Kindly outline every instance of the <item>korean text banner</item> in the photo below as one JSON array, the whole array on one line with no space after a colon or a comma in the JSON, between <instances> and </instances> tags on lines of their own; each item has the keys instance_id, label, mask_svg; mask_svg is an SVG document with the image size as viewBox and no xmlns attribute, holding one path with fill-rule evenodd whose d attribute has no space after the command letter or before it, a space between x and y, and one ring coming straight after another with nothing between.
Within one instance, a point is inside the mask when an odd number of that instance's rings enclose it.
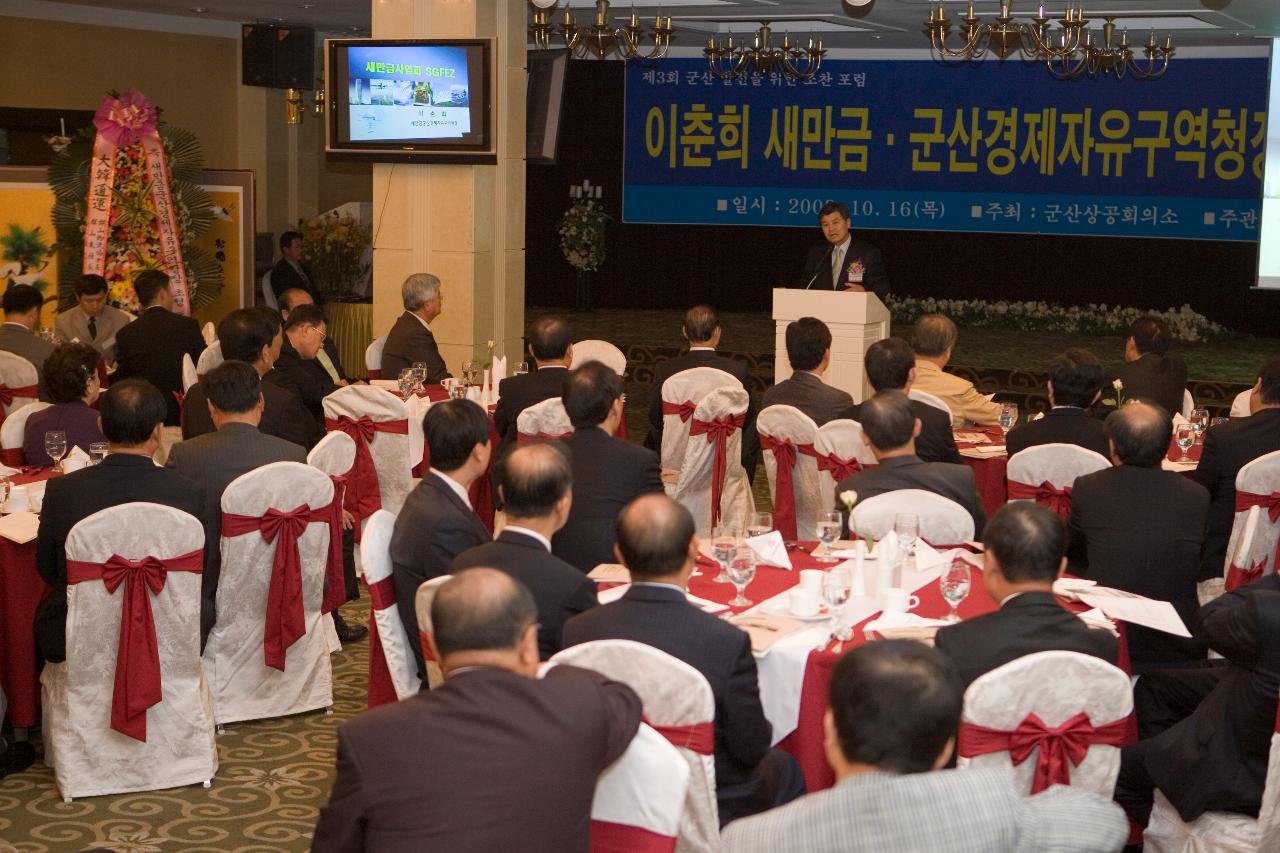
<instances>
[{"instance_id":1,"label":"korean text banner","mask_svg":"<svg viewBox=\"0 0 1280 853\"><path fill-rule=\"evenodd\" d=\"M1266 58L1174 59L1166 75L1158 80L1053 80L1041 65L987 61L956 68L918 60L849 60L825 62L813 80L801 83L757 78L726 83L709 74L703 59L666 60L654 67L627 66L624 215L627 222L812 226L827 199L846 202L855 227L1235 240L1256 240L1265 145L1267 66Z\"/></svg>"}]
</instances>

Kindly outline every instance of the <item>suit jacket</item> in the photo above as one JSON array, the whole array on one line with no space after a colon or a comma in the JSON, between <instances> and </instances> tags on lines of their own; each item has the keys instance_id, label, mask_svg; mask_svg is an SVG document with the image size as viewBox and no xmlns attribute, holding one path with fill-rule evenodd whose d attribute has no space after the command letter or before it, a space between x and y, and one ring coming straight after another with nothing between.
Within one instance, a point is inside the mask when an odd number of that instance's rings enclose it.
<instances>
[{"instance_id":1,"label":"suit jacket","mask_svg":"<svg viewBox=\"0 0 1280 853\"><path fill-rule=\"evenodd\" d=\"M961 464L962 460L956 445L950 417L947 413L936 407L912 398L908 403L913 413L921 422L921 431L915 442L917 458L925 462L942 462ZM856 404L845 411L839 417L860 421L860 404Z\"/></svg>"},{"instance_id":2,"label":"suit jacket","mask_svg":"<svg viewBox=\"0 0 1280 853\"><path fill-rule=\"evenodd\" d=\"M43 369L44 361L54 350L54 345L37 336L20 324L6 322L0 324L0 350L6 351L25 359L35 367L39 389L39 397L41 401L50 402L45 386Z\"/></svg>"},{"instance_id":3,"label":"suit jacket","mask_svg":"<svg viewBox=\"0 0 1280 853\"><path fill-rule=\"evenodd\" d=\"M314 286L309 266L302 262L298 262L302 270L301 274L288 260L282 257L273 267L271 273L271 289L277 297L288 289L300 289L306 291L317 305L323 305L323 299Z\"/></svg>"},{"instance_id":4,"label":"suit jacket","mask_svg":"<svg viewBox=\"0 0 1280 853\"><path fill-rule=\"evenodd\" d=\"M283 339L280 356L274 366L273 373L281 386L296 393L303 404L319 424L323 424L324 415L322 402L324 397L336 390L338 386L316 359L302 359L286 334Z\"/></svg>"},{"instance_id":5,"label":"suit jacket","mask_svg":"<svg viewBox=\"0 0 1280 853\"><path fill-rule=\"evenodd\" d=\"M682 591L664 586L633 584L619 600L576 616L565 625L564 638L566 647L600 639L627 639L645 643L678 658L698 670L709 682L715 702L715 759L717 788L745 783L770 748L771 728L763 713L759 693L756 662L751 652L749 637L744 631L691 605Z\"/></svg>"},{"instance_id":6,"label":"suit jacket","mask_svg":"<svg viewBox=\"0 0 1280 853\"><path fill-rule=\"evenodd\" d=\"M989 400L976 389L972 383L959 376L944 371L931 362L917 358L915 364L916 378L912 385L913 389L928 393L941 399L950 409L955 419L956 426L962 426L967 423L987 425L997 425L1002 408L999 403Z\"/></svg>"},{"instance_id":7,"label":"suit jacket","mask_svg":"<svg viewBox=\"0 0 1280 853\"><path fill-rule=\"evenodd\" d=\"M393 580L399 612L417 663L419 677L425 677L415 606L417 588L425 581L450 573L453 559L468 549L490 541L491 535L474 511L436 474L429 472L407 497L394 525L390 546Z\"/></svg>"},{"instance_id":8,"label":"suit jacket","mask_svg":"<svg viewBox=\"0 0 1280 853\"><path fill-rule=\"evenodd\" d=\"M106 441L98 422L98 412L80 400L57 404L29 415L24 428L23 453L26 466L52 466L53 462L45 449L44 436L47 431L63 431L66 435L68 452L76 445L87 453L92 443Z\"/></svg>"},{"instance_id":9,"label":"suit jacket","mask_svg":"<svg viewBox=\"0 0 1280 853\"><path fill-rule=\"evenodd\" d=\"M67 536L76 523L100 510L130 502L143 501L168 505L201 519L204 508L204 492L198 484L175 472L157 467L150 457L127 454L110 454L99 464L47 481L36 545L36 565L40 575L54 592L39 605L36 620L36 640L46 660L57 661L65 659L65 634L67 610L65 545Z\"/></svg>"},{"instance_id":10,"label":"suit jacket","mask_svg":"<svg viewBox=\"0 0 1280 853\"><path fill-rule=\"evenodd\" d=\"M538 368L531 373L504 378L499 384L499 399L493 415L494 428L500 437L499 452L516 439L518 416L527 408L548 399L561 397L564 380L568 372L567 368L558 365Z\"/></svg>"},{"instance_id":11,"label":"suit jacket","mask_svg":"<svg viewBox=\"0 0 1280 853\"><path fill-rule=\"evenodd\" d=\"M1051 592L1024 592L1005 602L997 611L939 629L935 638L935 646L952 660L966 687L983 674L1028 654L1052 650L1078 652L1094 656L1115 664L1117 660L1117 641L1108 631L1090 628L1075 615L1062 607Z\"/></svg>"},{"instance_id":12,"label":"suit jacket","mask_svg":"<svg viewBox=\"0 0 1280 853\"><path fill-rule=\"evenodd\" d=\"M453 574L465 568L484 567L499 569L525 585L533 595L538 607L539 630L538 637L540 657L546 660L562 648L562 628L568 618L597 606L597 589L594 581L586 578L570 564L552 554L537 539L507 527L494 541L468 549L453 560L450 570Z\"/></svg>"},{"instance_id":13,"label":"suit jacket","mask_svg":"<svg viewBox=\"0 0 1280 853\"><path fill-rule=\"evenodd\" d=\"M617 561L613 549L616 538L616 521L624 506L643 494L659 494L664 491L657 453L610 435L599 427L578 430L559 444L570 452L573 475L573 501L567 523L552 539L552 553L586 573L597 565Z\"/></svg>"},{"instance_id":14,"label":"suit jacket","mask_svg":"<svg viewBox=\"0 0 1280 853\"><path fill-rule=\"evenodd\" d=\"M1023 423L1010 430L1006 438L1007 453L1011 456L1029 447L1053 443L1073 444L1098 453L1110 460L1110 446L1102 421L1092 416L1084 409L1072 406L1053 407L1040 419Z\"/></svg>"},{"instance_id":15,"label":"suit jacket","mask_svg":"<svg viewBox=\"0 0 1280 853\"><path fill-rule=\"evenodd\" d=\"M119 330L135 319L132 314L107 304L97 317L95 322L96 336L91 336L89 326L89 318L84 309L77 305L56 315L54 327L55 333L61 342L69 342L76 339L94 347L108 363L115 359L115 346L116 336Z\"/></svg>"},{"instance_id":16,"label":"suit jacket","mask_svg":"<svg viewBox=\"0 0 1280 853\"><path fill-rule=\"evenodd\" d=\"M1223 576L1231 528L1234 522L1235 484L1237 474L1244 465L1263 455L1280 449L1280 409L1263 409L1249 417L1232 420L1209 429L1205 434L1201 458L1191 477L1207 489L1211 498L1200 573L1200 580Z\"/></svg>"},{"instance_id":17,"label":"suit jacket","mask_svg":"<svg viewBox=\"0 0 1280 853\"><path fill-rule=\"evenodd\" d=\"M456 673L439 688L364 713L342 725L338 732L337 775L328 805L321 812L311 849L315 853L417 853L428 850L455 853L489 853L506 850L528 853L587 853L592 799L598 775L625 751L638 727L643 709L631 688L584 669L560 665L538 680L497 669L482 668Z\"/></svg>"},{"instance_id":18,"label":"suit jacket","mask_svg":"<svg viewBox=\"0 0 1280 853\"><path fill-rule=\"evenodd\" d=\"M117 370L113 379L139 378L148 380L162 392L168 408L165 426L178 426L181 422L181 410L174 392L182 393L182 356L187 353L195 363L206 346L197 320L157 306L153 306L144 310L138 319L120 329L116 336Z\"/></svg>"},{"instance_id":19,"label":"suit jacket","mask_svg":"<svg viewBox=\"0 0 1280 853\"><path fill-rule=\"evenodd\" d=\"M1192 634L1226 658L1228 667L1217 685L1189 717L1152 739L1152 748L1145 750L1146 764L1152 780L1176 808L1184 820L1193 820L1208 810L1258 813L1266 774L1280 688L1280 575L1268 573L1260 580L1226 593L1202 607L1191 622Z\"/></svg>"},{"instance_id":20,"label":"suit jacket","mask_svg":"<svg viewBox=\"0 0 1280 853\"><path fill-rule=\"evenodd\" d=\"M1172 415L1181 411L1187 382L1187 367L1184 361L1176 356L1148 353L1131 362L1125 362L1114 370L1107 379L1108 387L1112 380L1119 379L1123 384L1123 395L1125 399L1139 399L1160 405Z\"/></svg>"},{"instance_id":21,"label":"suit jacket","mask_svg":"<svg viewBox=\"0 0 1280 853\"><path fill-rule=\"evenodd\" d=\"M839 497L840 492L852 489L857 492L859 501L889 492L904 489L918 489L932 492L954 501L967 510L973 519L975 527L975 538L980 538L985 524L985 510L976 488L976 482L972 469L963 464L927 463L914 456L884 458L875 466L866 468L839 483L833 496L834 506L844 509Z\"/></svg>"},{"instance_id":22,"label":"suit jacket","mask_svg":"<svg viewBox=\"0 0 1280 853\"><path fill-rule=\"evenodd\" d=\"M261 390L264 400L264 411L258 428L261 433L277 437L309 449L324 436L324 429L316 421L295 392L284 387L277 371L273 369L262 379ZM208 407L208 399L203 380L189 388L184 400L182 430L184 440L216 431Z\"/></svg>"},{"instance_id":23,"label":"suit jacket","mask_svg":"<svg viewBox=\"0 0 1280 853\"><path fill-rule=\"evenodd\" d=\"M416 362L424 362L428 369L427 384L435 384L450 376L431 331L415 314L405 311L396 321L387 336L384 347L381 366L382 376L387 379L396 379L402 369L409 368Z\"/></svg>"},{"instance_id":24,"label":"suit jacket","mask_svg":"<svg viewBox=\"0 0 1280 853\"><path fill-rule=\"evenodd\" d=\"M774 405L788 405L796 408L811 418L819 426L842 416L853 404L852 398L847 392L827 384L816 374L806 371L797 371L789 378L776 384L765 391L761 401L761 409Z\"/></svg>"},{"instance_id":25,"label":"suit jacket","mask_svg":"<svg viewBox=\"0 0 1280 853\"><path fill-rule=\"evenodd\" d=\"M784 850L796 853L1020 853L1051 850L1057 853L1094 853L1121 849L1129 829L1121 808L1099 796L1060 785L1033 797L1024 797L1014 787L1011 770L982 768L906 774L867 772L848 777L835 786L758 815L739 819L725 828L722 838L725 853L773 853Z\"/></svg>"},{"instance_id":26,"label":"suit jacket","mask_svg":"<svg viewBox=\"0 0 1280 853\"><path fill-rule=\"evenodd\" d=\"M222 513L220 503L223 493L233 480L264 465L281 461L306 462L306 454L301 446L261 432L250 424L230 423L217 430L176 444L172 447L165 466L200 485L204 492L204 511L202 515L206 538L205 565L201 587L201 635L203 644L216 620L216 601L221 561L220 546Z\"/></svg>"},{"instance_id":27,"label":"suit jacket","mask_svg":"<svg viewBox=\"0 0 1280 853\"><path fill-rule=\"evenodd\" d=\"M862 286L882 298L890 291L889 281L880 250L871 244L852 237L841 262L841 275L838 282L834 273L831 244L824 240L813 244L807 253L803 275L798 284L799 288L830 290L843 290L849 265L860 260L864 267Z\"/></svg>"},{"instance_id":28,"label":"suit jacket","mask_svg":"<svg viewBox=\"0 0 1280 853\"><path fill-rule=\"evenodd\" d=\"M1205 489L1177 473L1125 465L1103 470L1078 478L1073 486L1069 552L1074 572L1101 584L1170 602L1187 623L1199 607L1196 585L1200 567L1200 550L1209 502ZM1134 672L1138 674L1156 665L1203 658L1204 652L1197 642L1137 625L1128 625L1127 638Z\"/></svg>"},{"instance_id":29,"label":"suit jacket","mask_svg":"<svg viewBox=\"0 0 1280 853\"><path fill-rule=\"evenodd\" d=\"M747 363L709 350L693 350L659 363L655 366L650 401L649 419L651 430L645 442L645 447L660 453L663 427L662 401L661 390L666 380L677 373L696 367L709 367L721 370L737 378L749 395L749 400L744 427L742 446L742 461L750 476L753 472L759 453L759 443L755 425L756 407L755 398L750 395L751 387Z\"/></svg>"}]
</instances>

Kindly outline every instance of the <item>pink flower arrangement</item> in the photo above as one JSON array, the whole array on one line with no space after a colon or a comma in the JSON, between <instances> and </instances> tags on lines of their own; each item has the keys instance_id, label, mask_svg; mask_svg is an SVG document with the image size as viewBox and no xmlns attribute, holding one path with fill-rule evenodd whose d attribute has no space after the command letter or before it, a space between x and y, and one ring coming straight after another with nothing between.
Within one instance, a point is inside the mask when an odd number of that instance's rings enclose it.
<instances>
[{"instance_id":1,"label":"pink flower arrangement","mask_svg":"<svg viewBox=\"0 0 1280 853\"><path fill-rule=\"evenodd\" d=\"M131 88L119 96L108 95L95 113L94 126L99 133L118 147L128 146L156 130L158 116L155 106L141 93Z\"/></svg>"}]
</instances>

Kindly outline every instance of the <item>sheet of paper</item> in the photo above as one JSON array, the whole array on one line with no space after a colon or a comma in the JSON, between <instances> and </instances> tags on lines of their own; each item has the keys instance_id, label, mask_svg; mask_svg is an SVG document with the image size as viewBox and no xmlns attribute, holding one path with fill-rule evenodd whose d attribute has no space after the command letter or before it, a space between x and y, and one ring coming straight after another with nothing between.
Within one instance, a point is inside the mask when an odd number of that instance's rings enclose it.
<instances>
[{"instance_id":1,"label":"sheet of paper","mask_svg":"<svg viewBox=\"0 0 1280 853\"><path fill-rule=\"evenodd\" d=\"M990 443L990 439L986 434L981 432L958 431L954 434L954 438L957 443L964 443L985 445Z\"/></svg>"},{"instance_id":2,"label":"sheet of paper","mask_svg":"<svg viewBox=\"0 0 1280 853\"><path fill-rule=\"evenodd\" d=\"M968 449L981 458L1003 455L1007 453L1005 445L983 445Z\"/></svg>"},{"instance_id":3,"label":"sheet of paper","mask_svg":"<svg viewBox=\"0 0 1280 853\"><path fill-rule=\"evenodd\" d=\"M1077 594L1079 600L1090 606L1100 609L1108 618L1140 625L1182 637L1191 637L1190 633L1181 619L1170 603L1148 599L1140 596L1118 596L1107 594L1100 595L1093 592L1081 592Z\"/></svg>"},{"instance_id":4,"label":"sheet of paper","mask_svg":"<svg viewBox=\"0 0 1280 853\"><path fill-rule=\"evenodd\" d=\"M588 573L587 577L600 582L617 582L630 583L630 574L626 567L620 564L612 563L605 563L597 566Z\"/></svg>"},{"instance_id":5,"label":"sheet of paper","mask_svg":"<svg viewBox=\"0 0 1280 853\"><path fill-rule=\"evenodd\" d=\"M1067 578L1063 577L1057 579L1053 585L1053 592L1057 595L1070 601L1076 600L1079 592L1092 590L1096 586L1096 582L1081 578Z\"/></svg>"},{"instance_id":6,"label":"sheet of paper","mask_svg":"<svg viewBox=\"0 0 1280 853\"><path fill-rule=\"evenodd\" d=\"M756 560L758 565L778 567L790 570L794 568L780 532L774 531L757 537L750 537L745 540Z\"/></svg>"},{"instance_id":7,"label":"sheet of paper","mask_svg":"<svg viewBox=\"0 0 1280 853\"><path fill-rule=\"evenodd\" d=\"M25 544L32 541L36 538L39 527L39 516L30 512L17 512L0 517L0 535L18 544Z\"/></svg>"},{"instance_id":8,"label":"sheet of paper","mask_svg":"<svg viewBox=\"0 0 1280 853\"><path fill-rule=\"evenodd\" d=\"M751 639L752 651L761 654L766 652L775 644L792 633L804 627L805 623L792 619L762 614L743 615L732 617L729 621L748 633Z\"/></svg>"},{"instance_id":9,"label":"sheet of paper","mask_svg":"<svg viewBox=\"0 0 1280 853\"><path fill-rule=\"evenodd\" d=\"M13 476L19 474L19 470L0 464L0 476Z\"/></svg>"},{"instance_id":10,"label":"sheet of paper","mask_svg":"<svg viewBox=\"0 0 1280 853\"><path fill-rule=\"evenodd\" d=\"M1098 607L1076 614L1088 626L1109 631L1109 632L1118 637L1118 630L1112 620L1108 619L1104 613Z\"/></svg>"}]
</instances>

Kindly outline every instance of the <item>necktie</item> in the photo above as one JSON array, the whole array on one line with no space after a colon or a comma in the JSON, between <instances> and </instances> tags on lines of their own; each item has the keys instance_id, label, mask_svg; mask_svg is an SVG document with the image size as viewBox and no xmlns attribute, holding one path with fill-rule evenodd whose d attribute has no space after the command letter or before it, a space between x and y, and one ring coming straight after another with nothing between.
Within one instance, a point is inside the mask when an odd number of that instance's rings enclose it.
<instances>
[{"instance_id":1,"label":"necktie","mask_svg":"<svg viewBox=\"0 0 1280 853\"><path fill-rule=\"evenodd\" d=\"M96 317L91 316L88 321L88 327L91 340L96 339L97 332L96 325Z\"/></svg>"},{"instance_id":2,"label":"necktie","mask_svg":"<svg viewBox=\"0 0 1280 853\"><path fill-rule=\"evenodd\" d=\"M832 270L833 288L837 290L841 288L842 284L840 273L844 254L844 250L837 246L833 251L833 266Z\"/></svg>"},{"instance_id":3,"label":"necktie","mask_svg":"<svg viewBox=\"0 0 1280 853\"><path fill-rule=\"evenodd\" d=\"M334 365L327 352L322 348L316 352L316 359L336 385L340 381L340 377Z\"/></svg>"}]
</instances>

